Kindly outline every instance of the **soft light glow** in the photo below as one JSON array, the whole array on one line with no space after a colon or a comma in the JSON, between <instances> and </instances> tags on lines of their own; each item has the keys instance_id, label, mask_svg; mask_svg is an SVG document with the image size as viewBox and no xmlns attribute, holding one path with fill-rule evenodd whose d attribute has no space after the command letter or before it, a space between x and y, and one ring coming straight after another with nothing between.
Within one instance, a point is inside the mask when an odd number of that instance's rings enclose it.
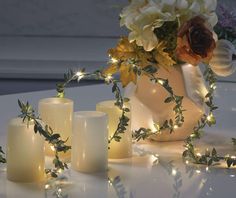
<instances>
[{"instance_id":1,"label":"soft light glow","mask_svg":"<svg viewBox=\"0 0 236 198\"><path fill-rule=\"evenodd\" d=\"M162 80L158 80L158 83L162 85L164 85L164 81Z\"/></svg>"},{"instance_id":2,"label":"soft light glow","mask_svg":"<svg viewBox=\"0 0 236 198\"><path fill-rule=\"evenodd\" d=\"M105 79L105 81L110 82L113 78L111 74L108 74Z\"/></svg>"},{"instance_id":3,"label":"soft light glow","mask_svg":"<svg viewBox=\"0 0 236 198\"><path fill-rule=\"evenodd\" d=\"M61 193L62 191L62 189L60 187L58 190L58 193Z\"/></svg>"},{"instance_id":4,"label":"soft light glow","mask_svg":"<svg viewBox=\"0 0 236 198\"><path fill-rule=\"evenodd\" d=\"M118 63L118 60L112 57L111 56L111 60L110 58L111 63L115 63L113 64Z\"/></svg>"},{"instance_id":5,"label":"soft light glow","mask_svg":"<svg viewBox=\"0 0 236 198\"><path fill-rule=\"evenodd\" d=\"M174 125L174 129L178 129L179 128L178 125Z\"/></svg>"},{"instance_id":6,"label":"soft light glow","mask_svg":"<svg viewBox=\"0 0 236 198\"><path fill-rule=\"evenodd\" d=\"M188 166L189 162L187 159L185 162Z\"/></svg>"},{"instance_id":7,"label":"soft light glow","mask_svg":"<svg viewBox=\"0 0 236 198\"><path fill-rule=\"evenodd\" d=\"M177 172L175 169L172 169L172 175L175 176L176 176Z\"/></svg>"},{"instance_id":8,"label":"soft light glow","mask_svg":"<svg viewBox=\"0 0 236 198\"><path fill-rule=\"evenodd\" d=\"M199 157L201 157L201 153L199 153L195 154Z\"/></svg>"},{"instance_id":9,"label":"soft light glow","mask_svg":"<svg viewBox=\"0 0 236 198\"><path fill-rule=\"evenodd\" d=\"M52 151L55 151L56 150L54 146L51 145L50 147Z\"/></svg>"},{"instance_id":10,"label":"soft light glow","mask_svg":"<svg viewBox=\"0 0 236 198\"><path fill-rule=\"evenodd\" d=\"M215 84L211 84L211 86L210 87L215 90L217 88Z\"/></svg>"},{"instance_id":11,"label":"soft light glow","mask_svg":"<svg viewBox=\"0 0 236 198\"><path fill-rule=\"evenodd\" d=\"M236 156L231 156L231 159L236 159Z\"/></svg>"},{"instance_id":12,"label":"soft light glow","mask_svg":"<svg viewBox=\"0 0 236 198\"><path fill-rule=\"evenodd\" d=\"M206 167L206 171L209 171L209 167Z\"/></svg>"},{"instance_id":13,"label":"soft light glow","mask_svg":"<svg viewBox=\"0 0 236 198\"><path fill-rule=\"evenodd\" d=\"M195 134L191 134L190 137L193 138L195 137Z\"/></svg>"},{"instance_id":14,"label":"soft light glow","mask_svg":"<svg viewBox=\"0 0 236 198\"><path fill-rule=\"evenodd\" d=\"M84 77L84 73L82 71L78 71L76 74L76 75L78 79L78 81L82 79Z\"/></svg>"},{"instance_id":15,"label":"soft light glow","mask_svg":"<svg viewBox=\"0 0 236 198\"><path fill-rule=\"evenodd\" d=\"M199 174L202 172L200 170L196 170L196 173Z\"/></svg>"},{"instance_id":16,"label":"soft light glow","mask_svg":"<svg viewBox=\"0 0 236 198\"><path fill-rule=\"evenodd\" d=\"M45 187L45 189L49 189L50 185L48 184L46 184Z\"/></svg>"}]
</instances>

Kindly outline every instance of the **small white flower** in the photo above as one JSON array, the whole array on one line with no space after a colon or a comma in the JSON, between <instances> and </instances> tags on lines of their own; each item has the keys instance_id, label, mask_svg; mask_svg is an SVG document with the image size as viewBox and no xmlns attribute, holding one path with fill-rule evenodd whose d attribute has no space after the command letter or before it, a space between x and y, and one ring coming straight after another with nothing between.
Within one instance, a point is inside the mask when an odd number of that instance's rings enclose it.
<instances>
[{"instance_id":1,"label":"small white flower","mask_svg":"<svg viewBox=\"0 0 236 198\"><path fill-rule=\"evenodd\" d=\"M236 54L236 50L234 46L231 42L221 39L223 40L218 40L217 44L216 42L216 47L214 51L213 52L213 56L209 64L211 68L214 72L215 73L220 76L228 76L234 73L236 69L236 60L233 59Z\"/></svg>"},{"instance_id":2,"label":"small white flower","mask_svg":"<svg viewBox=\"0 0 236 198\"><path fill-rule=\"evenodd\" d=\"M142 46L146 51L150 51L158 45L159 41L154 33L154 29L162 26L164 22L169 21L175 21L177 16L181 25L182 24L197 15L201 15L205 17L207 22L209 22L212 27L217 23L217 17L215 13L216 5L217 4L216 0L132 0L130 4L123 9L120 15L121 18L120 23L121 26L125 25L130 31L129 38L130 42L135 41L138 46Z\"/></svg>"}]
</instances>

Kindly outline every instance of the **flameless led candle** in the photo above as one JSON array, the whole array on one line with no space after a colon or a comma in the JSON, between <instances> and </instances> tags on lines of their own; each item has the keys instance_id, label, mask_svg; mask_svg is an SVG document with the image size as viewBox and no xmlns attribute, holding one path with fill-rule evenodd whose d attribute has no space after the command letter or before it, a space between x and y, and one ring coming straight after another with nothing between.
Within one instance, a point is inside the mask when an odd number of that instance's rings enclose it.
<instances>
[{"instance_id":1,"label":"flameless led candle","mask_svg":"<svg viewBox=\"0 0 236 198\"><path fill-rule=\"evenodd\" d=\"M71 144L72 123L73 109L73 101L69 99L65 98L46 98L39 101L39 106L38 108L40 117L44 123L48 125L52 128L54 133L59 133L61 137L62 141L68 139L66 143L66 145L70 146ZM50 145L47 142L45 146L46 155L51 156L55 155L54 154L54 148ZM68 152L60 154L60 157L66 157L70 156L70 151L68 151Z\"/></svg>"},{"instance_id":2,"label":"flameless led candle","mask_svg":"<svg viewBox=\"0 0 236 198\"><path fill-rule=\"evenodd\" d=\"M33 122L29 123L23 122L22 118L15 118L10 121L8 125L7 148L7 178L12 181L19 182L38 182L44 180L44 160L45 156L44 151L44 141L43 137L38 134L35 134L34 130L34 126Z\"/></svg>"},{"instance_id":3,"label":"flameless led candle","mask_svg":"<svg viewBox=\"0 0 236 198\"><path fill-rule=\"evenodd\" d=\"M113 139L109 146L110 148L108 152L108 154L109 158L116 159L127 158L132 156L132 136L130 122L129 120L129 126L126 127L126 131L124 133L120 134L121 138L120 142L117 142ZM99 111L103 112L108 114L108 118L109 138L113 135L117 128L122 112L117 106L114 105L115 101L111 100L112 101L105 101L101 102L96 105L96 110ZM126 116L130 118L130 112L126 112ZM126 105L130 108L128 103L124 105Z\"/></svg>"},{"instance_id":4,"label":"flameless led candle","mask_svg":"<svg viewBox=\"0 0 236 198\"><path fill-rule=\"evenodd\" d=\"M72 137L72 156L71 160L72 168L77 171L89 173L106 171L108 162L108 128L107 130L108 119L106 114L102 112L92 111L81 111L74 114L73 130Z\"/></svg>"}]
</instances>

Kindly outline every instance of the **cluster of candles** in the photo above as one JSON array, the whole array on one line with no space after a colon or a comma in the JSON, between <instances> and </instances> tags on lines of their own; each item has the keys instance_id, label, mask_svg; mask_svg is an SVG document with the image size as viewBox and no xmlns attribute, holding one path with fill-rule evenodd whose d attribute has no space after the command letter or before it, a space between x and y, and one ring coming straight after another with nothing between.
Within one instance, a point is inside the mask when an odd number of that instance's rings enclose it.
<instances>
[{"instance_id":1,"label":"cluster of candles","mask_svg":"<svg viewBox=\"0 0 236 198\"><path fill-rule=\"evenodd\" d=\"M65 160L71 159L71 166L74 170L87 173L106 171L108 167L108 159L115 159L128 158L132 156L132 136L130 127L130 123L125 132L121 134L122 139L118 142L113 141L108 145L108 138L113 135L117 128L122 112L114 103L116 101L105 101L101 102L96 105L96 111L83 111L73 112L73 101L65 98L47 98L39 101L38 110L41 118L43 122L52 128L54 132L59 133L63 140L69 139L66 144L72 147L71 151L59 156ZM7 178L12 181L17 182L36 182L43 181L45 177L44 168L45 170L45 156L53 156L55 149L44 141L43 137L34 133L34 123L26 123L20 118L13 118L8 125L7 152ZM130 114L126 114L129 118Z\"/></svg>"}]
</instances>

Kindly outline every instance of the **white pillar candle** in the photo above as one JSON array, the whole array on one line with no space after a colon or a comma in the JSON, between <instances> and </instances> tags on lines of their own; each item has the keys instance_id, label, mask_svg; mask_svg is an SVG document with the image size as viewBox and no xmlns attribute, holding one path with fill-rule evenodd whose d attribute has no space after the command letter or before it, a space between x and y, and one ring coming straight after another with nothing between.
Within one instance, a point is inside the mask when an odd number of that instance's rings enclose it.
<instances>
[{"instance_id":1,"label":"white pillar candle","mask_svg":"<svg viewBox=\"0 0 236 198\"><path fill-rule=\"evenodd\" d=\"M61 137L62 141L63 140L69 139L66 143L66 145L70 146L71 144L72 123L73 109L73 101L69 99L65 98L58 98L54 97L56 98L49 98L41 99L39 102L39 106L38 108L40 117L44 123L48 125L53 129L54 133L59 133ZM45 146L46 155L51 156L55 155L54 154L54 148L50 145L47 142ZM60 157L65 158L70 156L70 151L68 151L68 152L60 154Z\"/></svg>"},{"instance_id":2,"label":"white pillar candle","mask_svg":"<svg viewBox=\"0 0 236 198\"><path fill-rule=\"evenodd\" d=\"M38 182L44 180L44 160L45 156L44 151L44 141L43 137L38 134L35 134L34 129L34 125L32 122L27 125L27 123L23 122L22 118L15 118L10 121L8 125L7 148L7 178L12 181L19 182Z\"/></svg>"},{"instance_id":3,"label":"white pillar candle","mask_svg":"<svg viewBox=\"0 0 236 198\"><path fill-rule=\"evenodd\" d=\"M94 172L101 172L107 170L108 158L108 132L107 125L108 119L106 114L102 112L90 111L81 111L74 114L73 130L72 137L72 156L71 161L73 169L81 172L85 172L89 173Z\"/></svg>"},{"instance_id":4,"label":"white pillar candle","mask_svg":"<svg viewBox=\"0 0 236 198\"><path fill-rule=\"evenodd\" d=\"M120 142L117 142L113 139L109 146L110 148L108 152L108 154L109 158L116 159L127 158L132 156L132 136L130 122L129 120L129 126L126 127L126 131L124 133L120 134L121 138ZM99 111L103 112L108 114L108 119L109 137L113 136L113 135L116 130L119 123L119 120L122 115L122 111L116 106L114 105L115 101L111 100L109 101L105 101L101 102L96 105L96 110ZM130 118L130 112L126 112L126 116ZM130 108L130 106L127 102L126 106Z\"/></svg>"}]
</instances>

